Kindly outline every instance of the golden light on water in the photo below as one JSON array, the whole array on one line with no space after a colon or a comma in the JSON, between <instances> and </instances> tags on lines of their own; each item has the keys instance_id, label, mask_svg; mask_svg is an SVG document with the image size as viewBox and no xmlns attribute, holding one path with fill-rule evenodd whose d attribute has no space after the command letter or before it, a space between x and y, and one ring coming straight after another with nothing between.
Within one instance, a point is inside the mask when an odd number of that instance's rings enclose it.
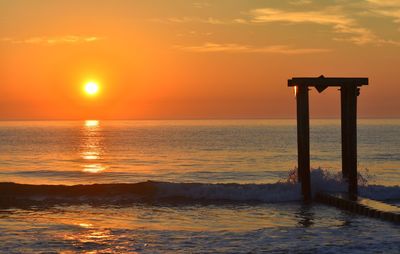
<instances>
[{"instance_id":1,"label":"golden light on water","mask_svg":"<svg viewBox=\"0 0 400 254\"><path fill-rule=\"evenodd\" d=\"M99 173L105 170L106 168L102 166L100 165L102 164L86 164L88 165L84 165L84 166L83 172L90 173Z\"/></svg>"},{"instance_id":2,"label":"golden light on water","mask_svg":"<svg viewBox=\"0 0 400 254\"><path fill-rule=\"evenodd\" d=\"M89 223L79 223L78 225L83 228L89 228L93 227L93 224Z\"/></svg>"},{"instance_id":3,"label":"golden light on water","mask_svg":"<svg viewBox=\"0 0 400 254\"><path fill-rule=\"evenodd\" d=\"M79 245L80 244L105 244L109 241L114 239L115 237L111 232L109 229L105 229L97 227L94 225L90 223L81 223L77 224L74 224L82 229L81 231L68 233L62 236L63 239L70 241L72 241ZM94 252L84 252L87 253L99 253L96 251ZM110 253L112 252L108 252L106 253Z\"/></svg>"},{"instance_id":4,"label":"golden light on water","mask_svg":"<svg viewBox=\"0 0 400 254\"><path fill-rule=\"evenodd\" d=\"M95 160L100 158L99 153L95 152L88 151L86 152L82 152L82 158L86 160Z\"/></svg>"},{"instance_id":5,"label":"golden light on water","mask_svg":"<svg viewBox=\"0 0 400 254\"><path fill-rule=\"evenodd\" d=\"M80 156L82 160L82 171L86 173L100 173L107 169L107 167L103 165L102 157L103 151L103 139L100 122L97 120L86 120L83 125L82 130L80 150Z\"/></svg>"}]
</instances>

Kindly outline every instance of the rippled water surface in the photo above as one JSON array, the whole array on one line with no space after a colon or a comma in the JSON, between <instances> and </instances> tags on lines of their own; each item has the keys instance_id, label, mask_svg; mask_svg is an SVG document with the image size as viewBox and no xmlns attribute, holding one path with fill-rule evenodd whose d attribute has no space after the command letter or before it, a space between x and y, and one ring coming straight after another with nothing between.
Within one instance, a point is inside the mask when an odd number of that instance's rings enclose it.
<instances>
[{"instance_id":1,"label":"rippled water surface","mask_svg":"<svg viewBox=\"0 0 400 254\"><path fill-rule=\"evenodd\" d=\"M334 253L397 253L400 249L398 245L400 234L398 225L354 215L321 205L305 206L295 203L247 205L243 204L213 205L154 205L104 206L58 206L42 208L34 207L27 209L9 209L1 212L0 237L3 253L37 252L53 250L68 253L97 251L101 253L141 252L158 253L206 253L224 252L233 253L264 252L283 253L291 252Z\"/></svg>"},{"instance_id":2,"label":"rippled water surface","mask_svg":"<svg viewBox=\"0 0 400 254\"><path fill-rule=\"evenodd\" d=\"M149 180L180 182L198 182L221 183L225 182L248 183L260 183L275 182L286 177L288 171L297 165L296 125L294 120L247 120L245 121L86 121L64 122L0 122L0 180L5 181L41 184L45 183L60 184L126 182L137 182ZM360 170L368 169L370 174L374 176L370 180L389 185L395 185L400 182L398 171L400 167L400 120L374 120L358 120L358 157ZM339 120L317 120L311 122L311 164L314 168L318 167L339 171L341 166L340 125Z\"/></svg>"},{"instance_id":3,"label":"rippled water surface","mask_svg":"<svg viewBox=\"0 0 400 254\"><path fill-rule=\"evenodd\" d=\"M303 205L300 201L300 187L296 184L286 182L289 172L297 163L296 125L294 120L232 120L228 121L91 121L51 122L0 122L0 182L9 182L39 185L32 195L24 194L25 201L15 203L0 199L0 253L62 252L67 253L123 252L174 253L213 253L217 252L240 253L257 252L282 253L290 252L347 253L399 253L400 229L398 225L356 215L321 205ZM400 204L400 120L362 119L358 123L358 169L369 182L360 188L361 195ZM340 125L339 120L316 120L311 122L311 165L315 168L321 167L325 170L312 173L314 190L339 189L344 185L336 178L341 166ZM71 197L70 189L56 191L45 189L44 184L85 185L93 184L118 183L116 186L102 185L80 189ZM13 185L14 191L22 191L22 185ZM126 186L119 183L132 183Z\"/></svg>"}]
</instances>

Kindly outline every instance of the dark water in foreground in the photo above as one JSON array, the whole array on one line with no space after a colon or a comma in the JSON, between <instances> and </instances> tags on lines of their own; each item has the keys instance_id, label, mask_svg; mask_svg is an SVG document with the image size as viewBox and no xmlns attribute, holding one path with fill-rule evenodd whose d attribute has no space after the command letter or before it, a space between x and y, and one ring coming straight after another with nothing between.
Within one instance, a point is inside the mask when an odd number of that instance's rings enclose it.
<instances>
[{"instance_id":1,"label":"dark water in foreground","mask_svg":"<svg viewBox=\"0 0 400 254\"><path fill-rule=\"evenodd\" d=\"M166 253L264 252L373 253L400 253L400 226L393 224L352 214L321 205L302 205L298 184L286 180L290 170L296 166L296 126L293 120L247 120L243 121L120 121L46 122L0 122L0 181L36 185L0 184L0 253L28 253L49 251L66 253L155 252ZM360 195L400 204L400 120L371 120L359 120L358 137L359 170L367 181L360 182ZM338 176L340 168L340 122L336 120L318 120L311 123L311 163L314 168L324 168L312 172L313 191L346 189ZM83 185L72 187L55 185L67 185Z\"/></svg>"}]
</instances>

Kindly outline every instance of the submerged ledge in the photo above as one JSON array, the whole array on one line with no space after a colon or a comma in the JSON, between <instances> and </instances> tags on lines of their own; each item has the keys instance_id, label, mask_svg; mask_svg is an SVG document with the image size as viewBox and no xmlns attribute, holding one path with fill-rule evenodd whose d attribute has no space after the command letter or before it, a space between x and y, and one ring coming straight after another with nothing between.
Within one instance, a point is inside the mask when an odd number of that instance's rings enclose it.
<instances>
[{"instance_id":1,"label":"submerged ledge","mask_svg":"<svg viewBox=\"0 0 400 254\"><path fill-rule=\"evenodd\" d=\"M347 210L358 214L374 218L378 218L384 220L393 222L400 223L400 207L393 205L370 199L357 196L353 198L347 194L343 193L328 193L320 192L316 194L315 199L316 201L327 205L331 205L341 209Z\"/></svg>"}]
</instances>

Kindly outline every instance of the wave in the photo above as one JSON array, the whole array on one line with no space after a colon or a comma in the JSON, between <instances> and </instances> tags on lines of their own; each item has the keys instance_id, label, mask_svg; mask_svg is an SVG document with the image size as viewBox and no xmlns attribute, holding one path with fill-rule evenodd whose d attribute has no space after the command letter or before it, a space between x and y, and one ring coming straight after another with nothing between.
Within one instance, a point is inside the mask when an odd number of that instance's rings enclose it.
<instances>
[{"instance_id":1,"label":"wave","mask_svg":"<svg viewBox=\"0 0 400 254\"><path fill-rule=\"evenodd\" d=\"M300 185L288 183L264 184L216 184L194 183L178 183L147 181L146 182L127 184L123 183L119 184L100 184L67 186L63 185L35 185L11 183L0 183L0 204L29 201L44 202L42 201L53 202L118 202L167 201L198 201L211 202L216 201L239 202L283 202L300 200Z\"/></svg>"},{"instance_id":2,"label":"wave","mask_svg":"<svg viewBox=\"0 0 400 254\"><path fill-rule=\"evenodd\" d=\"M227 184L192 183L178 183L149 181L137 183L99 184L65 186L67 185L36 185L12 183L0 183L0 204L4 205L21 202L100 202L109 203L136 202L179 201L212 202L222 201L231 202L284 202L297 201L301 200L301 186L296 181L295 169L289 173L289 177L284 181L268 184L239 184L235 183ZM346 181L342 180L339 173L331 173L325 170L320 169L316 169L311 171L311 178L313 194L320 191L329 192L345 192L347 189ZM400 200L400 186L368 185L364 177L360 176L359 191L360 196L381 200Z\"/></svg>"}]
</instances>

